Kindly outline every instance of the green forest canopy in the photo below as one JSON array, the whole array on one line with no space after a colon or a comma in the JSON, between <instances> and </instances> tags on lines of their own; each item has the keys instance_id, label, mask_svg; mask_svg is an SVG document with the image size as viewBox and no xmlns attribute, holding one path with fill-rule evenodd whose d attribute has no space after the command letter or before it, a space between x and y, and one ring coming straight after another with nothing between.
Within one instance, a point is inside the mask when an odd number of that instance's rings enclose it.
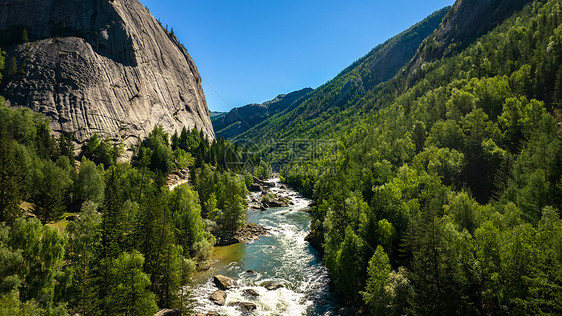
<instances>
[{"instance_id":1,"label":"green forest canopy","mask_svg":"<svg viewBox=\"0 0 562 316\"><path fill-rule=\"evenodd\" d=\"M478 39L466 49L422 66L411 75L403 71L338 114L296 120L291 127L276 132L279 137L300 138L332 138L341 141L340 151L289 165L282 173L286 180L314 198L312 234L323 244L324 260L339 292L354 304L367 304L373 315L433 314L562 314L562 222L559 215L562 205L562 142L559 123L555 120L561 108L562 84L562 1L534 1L488 34ZM322 173L323 167L335 163L338 172Z\"/></svg>"}]
</instances>

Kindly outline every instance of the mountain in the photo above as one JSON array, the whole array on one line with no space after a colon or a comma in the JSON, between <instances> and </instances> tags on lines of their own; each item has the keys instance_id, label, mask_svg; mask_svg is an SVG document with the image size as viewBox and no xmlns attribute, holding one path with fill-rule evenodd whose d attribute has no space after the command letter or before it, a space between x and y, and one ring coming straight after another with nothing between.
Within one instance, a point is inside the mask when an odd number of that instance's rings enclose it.
<instances>
[{"instance_id":1,"label":"mountain","mask_svg":"<svg viewBox=\"0 0 562 316\"><path fill-rule=\"evenodd\" d=\"M214 134L198 69L185 48L176 39L174 35L162 27L138 0L89 0L85 1L65 0L0 0L0 41L2 49L6 51L7 71L1 93L12 106L28 107L47 116L51 121L52 131L70 133L78 144L95 133L131 144L144 137L159 123L169 133L196 126L213 140Z\"/></svg>"},{"instance_id":2,"label":"mountain","mask_svg":"<svg viewBox=\"0 0 562 316\"><path fill-rule=\"evenodd\" d=\"M463 0L455 3L439 27L423 44L410 64L410 73L416 70L425 62L430 62L446 55L451 55L465 48L478 38L487 33L500 24L515 12L522 9L524 5L533 0Z\"/></svg>"},{"instance_id":3,"label":"mountain","mask_svg":"<svg viewBox=\"0 0 562 316\"><path fill-rule=\"evenodd\" d=\"M296 102L300 100L314 89L306 88L301 90L278 96L274 99L261 104L249 104L242 107L232 109L227 113L212 118L212 122L217 136L222 137L227 139L234 138L273 115L290 108Z\"/></svg>"},{"instance_id":4,"label":"mountain","mask_svg":"<svg viewBox=\"0 0 562 316\"><path fill-rule=\"evenodd\" d=\"M209 110L209 114L212 121L218 117L227 113L227 112L210 111Z\"/></svg>"},{"instance_id":5,"label":"mountain","mask_svg":"<svg viewBox=\"0 0 562 316\"><path fill-rule=\"evenodd\" d=\"M328 110L332 103L326 102L274 117L247 133L259 138L288 137L297 141L263 148L280 172L281 179L313 199L313 220L307 240L322 247L324 260L337 291L355 306L362 304L374 315L539 315L562 315L562 291L560 277L562 258L549 255L558 247L562 228L562 143L560 117L562 110L562 0L513 1L459 0L436 31L419 48L415 57L391 78L357 99L334 111ZM339 94L336 89L325 91L323 101Z\"/></svg>"},{"instance_id":6,"label":"mountain","mask_svg":"<svg viewBox=\"0 0 562 316\"><path fill-rule=\"evenodd\" d=\"M425 19L409 29L379 45L366 55L355 62L331 80L311 93L309 97L294 105L289 109L271 117L241 136L246 138L255 139L283 138L302 131L308 131L312 125L317 124L312 122L322 122L329 118L338 116L347 109L354 106L366 95L373 91L378 91L378 86L390 79L413 58L422 42L437 29L449 10L448 6L435 12ZM324 131L318 128L318 135L322 135Z\"/></svg>"},{"instance_id":7,"label":"mountain","mask_svg":"<svg viewBox=\"0 0 562 316\"><path fill-rule=\"evenodd\" d=\"M294 110L281 113L268 119L240 137L256 140L300 137L304 136L318 138L338 135L342 126L352 127L354 123L382 107L386 106L420 80L426 70L422 69L424 64L428 65L444 57L456 55L483 35L489 32L522 8L532 0L459 0L451 7L440 10L401 34L380 45L364 57L355 62L332 80L312 93L311 97L300 104L294 104Z\"/></svg>"}]
</instances>

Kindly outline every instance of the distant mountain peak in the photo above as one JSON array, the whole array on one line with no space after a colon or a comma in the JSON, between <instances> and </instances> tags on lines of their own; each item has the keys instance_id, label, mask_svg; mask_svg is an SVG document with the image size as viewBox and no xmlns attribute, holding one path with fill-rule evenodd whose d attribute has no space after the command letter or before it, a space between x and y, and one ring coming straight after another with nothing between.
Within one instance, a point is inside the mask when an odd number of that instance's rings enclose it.
<instances>
[{"instance_id":1,"label":"distant mountain peak","mask_svg":"<svg viewBox=\"0 0 562 316\"><path fill-rule=\"evenodd\" d=\"M273 115L288 109L297 101L313 91L310 87L286 94L281 94L277 96L272 100L259 104L250 104L234 109L223 115L214 117L212 120L215 131L218 137L229 138L234 138Z\"/></svg>"}]
</instances>

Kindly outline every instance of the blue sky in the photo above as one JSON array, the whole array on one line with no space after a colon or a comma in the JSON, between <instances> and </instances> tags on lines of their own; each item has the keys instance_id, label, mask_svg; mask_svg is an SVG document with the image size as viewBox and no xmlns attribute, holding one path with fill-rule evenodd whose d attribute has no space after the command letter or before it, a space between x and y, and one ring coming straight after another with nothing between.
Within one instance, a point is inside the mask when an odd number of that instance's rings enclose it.
<instances>
[{"instance_id":1,"label":"blue sky","mask_svg":"<svg viewBox=\"0 0 562 316\"><path fill-rule=\"evenodd\" d=\"M204 80L203 85L210 111L224 111L250 103L260 103L272 99L279 94L286 93L308 87L316 88L328 81L353 62L367 53L377 45L408 28L440 8L453 4L454 0L310 0L140 0L163 24L173 28L177 37L186 47L193 58Z\"/></svg>"}]
</instances>

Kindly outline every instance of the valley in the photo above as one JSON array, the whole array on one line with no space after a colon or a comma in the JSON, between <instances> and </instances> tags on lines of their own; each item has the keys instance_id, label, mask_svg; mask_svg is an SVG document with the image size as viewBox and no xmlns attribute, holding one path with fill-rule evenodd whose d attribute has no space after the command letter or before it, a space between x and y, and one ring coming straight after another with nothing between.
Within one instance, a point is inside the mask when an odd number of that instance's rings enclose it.
<instances>
[{"instance_id":1,"label":"valley","mask_svg":"<svg viewBox=\"0 0 562 316\"><path fill-rule=\"evenodd\" d=\"M247 221L261 225L268 230L268 234L253 241L214 248L211 252L208 269L195 273L193 277L194 285L190 290L195 300L195 311L201 313L215 312L222 315L240 315L241 311L231 304L238 302L247 302L255 305L254 315L336 315L340 314L337 300L330 289L328 274L317 251L312 248L304 239L308 232L311 217L307 212L309 201L293 190L280 188L278 178L269 180L278 185L270 189L273 193L290 198L290 206L270 208L263 210L248 209ZM218 289L212 280L215 275L223 275L235 279L236 285L226 291L226 300L222 307L212 302L209 298ZM251 193L252 198L261 198L261 194Z\"/></svg>"},{"instance_id":2,"label":"valley","mask_svg":"<svg viewBox=\"0 0 562 316\"><path fill-rule=\"evenodd\" d=\"M432 9L378 45L353 62L316 88L295 79L288 85L284 72L267 72L264 67L271 56L281 56L296 64L303 55L311 60L298 66L315 75L333 66L330 59L353 48L347 38L359 41L384 29L354 28L352 33L333 30L354 23L370 9L369 22L377 20L372 4L326 2L311 9L309 3L283 2L292 9L272 11L279 3L219 4L174 1L174 5L135 0L0 0L0 315L208 315L562 315L562 0L458 0ZM404 17L416 6L430 7L438 2L421 3L407 0L408 10L397 11L397 3L378 3L376 10L390 7ZM175 30L154 17L146 3L171 20L189 11ZM232 108L221 91L243 96L245 106ZM214 74L218 82L229 79L219 90L209 84L207 74ZM305 15L310 29L294 29ZM208 49L222 38L220 50ZM258 95L271 101L251 103ZM263 89L273 79L275 91ZM282 22L280 16L301 17ZM195 20L194 31L183 28ZM207 103L218 98L224 105ZM202 15L211 9L212 20ZM244 72L235 67L246 62Z\"/></svg>"}]
</instances>

